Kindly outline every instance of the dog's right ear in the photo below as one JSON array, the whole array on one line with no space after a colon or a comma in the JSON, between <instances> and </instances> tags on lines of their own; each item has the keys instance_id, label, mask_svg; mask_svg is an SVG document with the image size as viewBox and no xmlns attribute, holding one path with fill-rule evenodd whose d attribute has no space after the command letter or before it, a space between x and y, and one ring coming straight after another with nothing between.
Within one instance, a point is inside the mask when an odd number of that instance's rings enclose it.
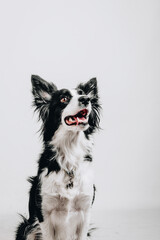
<instances>
[{"instance_id":1,"label":"dog's right ear","mask_svg":"<svg viewBox=\"0 0 160 240\"><path fill-rule=\"evenodd\" d=\"M37 105L49 102L51 98L53 93L57 90L57 88L53 83L49 83L37 75L33 75L31 76L32 88L33 86L32 91L33 95L35 99L35 104Z\"/></svg>"},{"instance_id":2,"label":"dog's right ear","mask_svg":"<svg viewBox=\"0 0 160 240\"><path fill-rule=\"evenodd\" d=\"M34 98L34 106L37 108L35 109L40 111L39 114L44 122L47 116L46 115L48 111L48 106L52 97L53 93L57 90L57 88L53 83L49 83L37 75L32 75L31 77L32 87L32 91Z\"/></svg>"}]
</instances>

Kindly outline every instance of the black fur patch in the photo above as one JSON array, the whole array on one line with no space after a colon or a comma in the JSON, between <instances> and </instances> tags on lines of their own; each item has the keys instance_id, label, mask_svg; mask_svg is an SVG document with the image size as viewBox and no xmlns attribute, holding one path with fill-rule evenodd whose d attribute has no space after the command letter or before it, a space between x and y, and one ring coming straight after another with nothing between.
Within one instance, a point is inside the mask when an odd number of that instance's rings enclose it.
<instances>
[{"instance_id":1,"label":"black fur patch","mask_svg":"<svg viewBox=\"0 0 160 240\"><path fill-rule=\"evenodd\" d=\"M93 188L93 193L92 206L94 202L95 200L95 198L96 188L94 183Z\"/></svg>"},{"instance_id":2,"label":"black fur patch","mask_svg":"<svg viewBox=\"0 0 160 240\"><path fill-rule=\"evenodd\" d=\"M39 164L38 175L42 173L43 169L47 168L48 170L47 176L50 172L53 172L55 171L57 174L61 169L58 163L57 164L56 156L56 152L53 151L51 147L45 147L45 149L43 153L42 153L40 158L39 160Z\"/></svg>"},{"instance_id":3,"label":"black fur patch","mask_svg":"<svg viewBox=\"0 0 160 240\"><path fill-rule=\"evenodd\" d=\"M37 230L37 233L35 235L35 239L41 239L41 234L39 230L39 225L37 224L35 224L35 222L32 223L23 216L21 214L22 220L22 221L17 228L16 233L16 235L15 239L18 240L27 240L28 236L34 231Z\"/></svg>"},{"instance_id":4,"label":"black fur patch","mask_svg":"<svg viewBox=\"0 0 160 240\"><path fill-rule=\"evenodd\" d=\"M92 156L88 154L88 156L87 154L84 158L84 161L87 161L92 162Z\"/></svg>"},{"instance_id":5,"label":"black fur patch","mask_svg":"<svg viewBox=\"0 0 160 240\"><path fill-rule=\"evenodd\" d=\"M53 94L49 107L49 112L48 117L46 120L46 121L43 126L42 130L45 142L50 141L54 134L56 130L57 130L61 123L61 118L62 112L64 109L69 103L72 97L71 93L67 90L66 89L62 89L62 90L57 91ZM60 100L65 97L69 98L68 99L68 101L63 103Z\"/></svg>"},{"instance_id":6,"label":"black fur patch","mask_svg":"<svg viewBox=\"0 0 160 240\"><path fill-rule=\"evenodd\" d=\"M38 218L39 222L43 222L43 218L41 206L42 202L42 198L40 194L41 188L41 184L38 176L34 177L30 177L28 180L32 185L30 190L29 207L29 222L32 223L34 222L36 217Z\"/></svg>"}]
</instances>

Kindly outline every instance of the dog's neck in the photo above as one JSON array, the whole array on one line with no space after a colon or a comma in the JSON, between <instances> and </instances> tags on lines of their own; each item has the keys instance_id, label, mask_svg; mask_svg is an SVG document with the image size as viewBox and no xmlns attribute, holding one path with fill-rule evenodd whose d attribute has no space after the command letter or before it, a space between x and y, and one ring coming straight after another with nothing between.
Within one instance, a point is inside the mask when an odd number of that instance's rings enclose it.
<instances>
[{"instance_id":1,"label":"dog's neck","mask_svg":"<svg viewBox=\"0 0 160 240\"><path fill-rule=\"evenodd\" d=\"M91 152L92 145L92 141L88 140L85 136L83 131L69 131L64 128L62 124L55 133L50 144L51 146L52 144L52 148L56 153L56 159L61 168L67 171L70 171L77 168L82 161L84 160L84 156L88 153Z\"/></svg>"}]
</instances>

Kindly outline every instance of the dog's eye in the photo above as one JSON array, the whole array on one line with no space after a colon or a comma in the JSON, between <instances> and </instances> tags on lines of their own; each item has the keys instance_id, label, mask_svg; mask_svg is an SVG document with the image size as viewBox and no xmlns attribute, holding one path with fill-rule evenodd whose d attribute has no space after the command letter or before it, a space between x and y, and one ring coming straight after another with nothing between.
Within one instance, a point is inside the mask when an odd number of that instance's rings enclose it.
<instances>
[{"instance_id":1,"label":"dog's eye","mask_svg":"<svg viewBox=\"0 0 160 240\"><path fill-rule=\"evenodd\" d=\"M68 101L68 98L67 97L63 97L63 99L62 97L60 101L63 103Z\"/></svg>"}]
</instances>

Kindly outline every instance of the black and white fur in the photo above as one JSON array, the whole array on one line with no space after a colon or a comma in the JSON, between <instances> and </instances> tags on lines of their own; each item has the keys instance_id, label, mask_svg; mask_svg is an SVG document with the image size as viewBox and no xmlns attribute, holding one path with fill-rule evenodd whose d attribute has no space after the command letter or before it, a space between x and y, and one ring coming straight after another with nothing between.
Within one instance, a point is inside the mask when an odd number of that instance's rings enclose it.
<instances>
[{"instance_id":1,"label":"black and white fur","mask_svg":"<svg viewBox=\"0 0 160 240\"><path fill-rule=\"evenodd\" d=\"M90 235L89 231L90 217L90 210L95 198L95 188L93 179L92 164L92 148L93 146L92 135L99 127L99 111L100 109L96 77L83 84L79 84L77 88L70 90L65 89L57 90L57 88L53 83L49 83L38 76L32 74L32 91L34 98L34 105L39 114L39 118L43 121L41 131L43 138L43 150L38 163L38 168L37 175L29 179L31 186L29 197L29 218L27 219L22 216L23 220L18 227L16 233L16 240L86 240ZM85 117L76 114L79 112L85 114ZM67 116L77 116L71 118Z\"/></svg>"}]
</instances>

